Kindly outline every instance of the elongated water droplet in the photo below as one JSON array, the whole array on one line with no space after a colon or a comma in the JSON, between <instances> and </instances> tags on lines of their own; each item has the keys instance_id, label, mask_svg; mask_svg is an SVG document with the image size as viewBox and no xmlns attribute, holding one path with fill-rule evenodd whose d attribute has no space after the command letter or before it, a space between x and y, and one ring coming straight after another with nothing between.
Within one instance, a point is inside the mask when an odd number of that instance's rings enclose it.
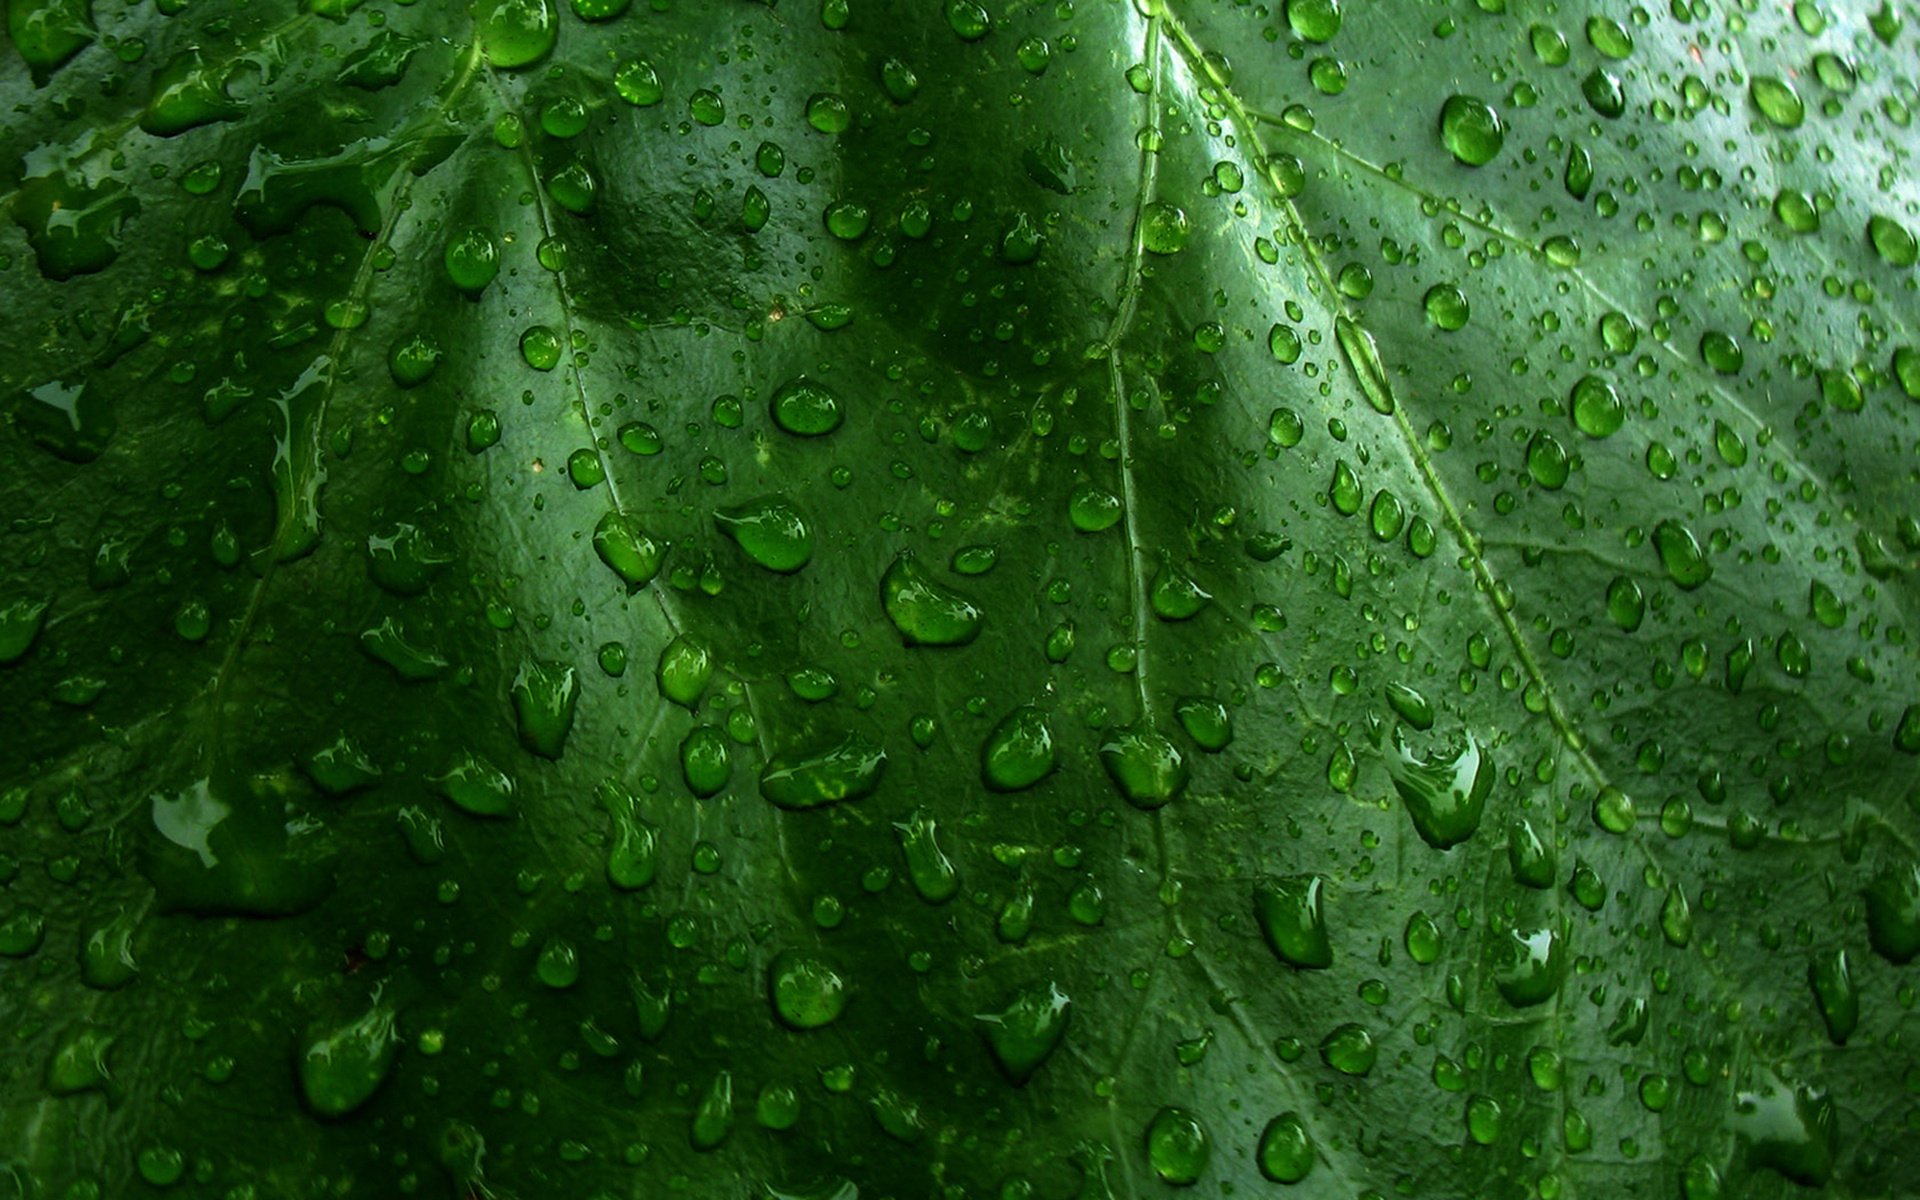
<instances>
[{"instance_id":1,"label":"elongated water droplet","mask_svg":"<svg viewBox=\"0 0 1920 1200\"><path fill-rule=\"evenodd\" d=\"M703 798L715 795L725 789L732 776L731 753L727 737L718 727L710 724L700 724L691 729L680 744L680 757L683 780L694 795Z\"/></svg>"},{"instance_id":2,"label":"elongated water droplet","mask_svg":"<svg viewBox=\"0 0 1920 1200\"><path fill-rule=\"evenodd\" d=\"M1392 414L1396 405L1377 346L1371 334L1357 323L1342 314L1335 319L1336 340L1365 397L1374 410L1384 415Z\"/></svg>"},{"instance_id":3,"label":"elongated water droplet","mask_svg":"<svg viewBox=\"0 0 1920 1200\"><path fill-rule=\"evenodd\" d=\"M1693 590L1708 581L1712 574L1712 566L1691 531L1677 521L1666 520L1659 523L1654 530L1653 544L1668 575L1682 590Z\"/></svg>"},{"instance_id":4,"label":"elongated water droplet","mask_svg":"<svg viewBox=\"0 0 1920 1200\"><path fill-rule=\"evenodd\" d=\"M778 807L794 810L810 809L841 802L861 799L871 794L878 786L887 758L884 750L858 734L850 733L821 749L794 755L776 755L763 769L758 783L763 796Z\"/></svg>"},{"instance_id":5,"label":"elongated water droplet","mask_svg":"<svg viewBox=\"0 0 1920 1200\"><path fill-rule=\"evenodd\" d=\"M1333 960L1322 904L1323 879L1317 875L1294 875L1257 885L1253 892L1254 910L1259 927L1273 953L1288 965L1306 970L1330 967Z\"/></svg>"},{"instance_id":6,"label":"elongated water droplet","mask_svg":"<svg viewBox=\"0 0 1920 1200\"><path fill-rule=\"evenodd\" d=\"M638 798L614 780L608 779L598 785L595 792L596 803L607 813L612 824L606 867L608 882L619 890L630 891L646 887L654 878L657 867L657 830L640 814Z\"/></svg>"},{"instance_id":7,"label":"elongated water droplet","mask_svg":"<svg viewBox=\"0 0 1920 1200\"><path fill-rule=\"evenodd\" d=\"M880 591L883 609L907 645L958 646L969 644L977 635L982 623L982 612L971 600L933 580L910 551L901 551L883 574Z\"/></svg>"},{"instance_id":8,"label":"elongated water droplet","mask_svg":"<svg viewBox=\"0 0 1920 1200\"><path fill-rule=\"evenodd\" d=\"M953 898L959 887L958 874L950 859L938 844L936 822L922 810L915 810L906 821L894 823L894 831L901 845L907 864L909 879L922 899L933 904L941 904Z\"/></svg>"},{"instance_id":9,"label":"elongated water droplet","mask_svg":"<svg viewBox=\"0 0 1920 1200\"><path fill-rule=\"evenodd\" d=\"M1836 1045L1845 1045L1858 1024L1860 1008L1859 1000L1845 948L1816 952L1808 967L1808 980L1830 1039Z\"/></svg>"},{"instance_id":10,"label":"elongated water droplet","mask_svg":"<svg viewBox=\"0 0 1920 1200\"><path fill-rule=\"evenodd\" d=\"M572 726L579 693L579 678L571 665L542 660L523 661L510 689L521 744L532 753L548 759L559 759Z\"/></svg>"}]
</instances>

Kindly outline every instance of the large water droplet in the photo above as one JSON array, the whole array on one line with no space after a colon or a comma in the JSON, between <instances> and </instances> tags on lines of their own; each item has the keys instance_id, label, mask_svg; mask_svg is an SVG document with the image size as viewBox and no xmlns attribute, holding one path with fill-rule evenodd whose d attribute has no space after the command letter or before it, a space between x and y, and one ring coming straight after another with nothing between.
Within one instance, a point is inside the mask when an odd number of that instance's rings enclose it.
<instances>
[{"instance_id":1,"label":"large water droplet","mask_svg":"<svg viewBox=\"0 0 1920 1200\"><path fill-rule=\"evenodd\" d=\"M796 436L813 437L830 433L839 427L844 417L842 405L837 394L823 385L802 375L785 383L774 392L770 402L772 417L780 428Z\"/></svg>"},{"instance_id":2,"label":"large water droplet","mask_svg":"<svg viewBox=\"0 0 1920 1200\"><path fill-rule=\"evenodd\" d=\"M1196 1115L1186 1109L1170 1106L1161 1108L1149 1122L1145 1135L1145 1144L1148 1161L1155 1174L1164 1182L1176 1186L1196 1184L1210 1163L1212 1139Z\"/></svg>"},{"instance_id":3,"label":"large water droplet","mask_svg":"<svg viewBox=\"0 0 1920 1200\"><path fill-rule=\"evenodd\" d=\"M969 644L978 634L982 621L982 612L971 600L933 580L910 551L901 551L888 567L881 581L881 599L884 610L907 645L957 646Z\"/></svg>"},{"instance_id":4,"label":"large water droplet","mask_svg":"<svg viewBox=\"0 0 1920 1200\"><path fill-rule=\"evenodd\" d=\"M1765 1071L1757 1089L1736 1091L1731 1129L1746 1146L1749 1164L1775 1171L1792 1182L1808 1187L1824 1187L1832 1177L1837 1148L1837 1113L1830 1098L1806 1085L1792 1087Z\"/></svg>"},{"instance_id":5,"label":"large water droplet","mask_svg":"<svg viewBox=\"0 0 1920 1200\"><path fill-rule=\"evenodd\" d=\"M750 500L741 504L717 510L713 517L719 529L736 543L751 561L771 571L787 574L799 571L811 560L814 542L811 526L786 496L776 494Z\"/></svg>"},{"instance_id":6,"label":"large water droplet","mask_svg":"<svg viewBox=\"0 0 1920 1200\"><path fill-rule=\"evenodd\" d=\"M995 791L1017 791L1033 786L1055 769L1056 757L1052 735L1043 711L1029 705L1013 710L996 725L985 741L981 751L983 783Z\"/></svg>"},{"instance_id":7,"label":"large water droplet","mask_svg":"<svg viewBox=\"0 0 1920 1200\"><path fill-rule=\"evenodd\" d=\"M1896 965L1908 963L1920 954L1920 866L1910 862L1902 862L1885 868L1862 890L1869 941L1875 952Z\"/></svg>"},{"instance_id":8,"label":"large water droplet","mask_svg":"<svg viewBox=\"0 0 1920 1200\"><path fill-rule=\"evenodd\" d=\"M1254 912L1260 929L1273 953L1288 965L1307 970L1330 967L1333 960L1322 903L1323 880L1319 875L1302 874L1277 879L1256 886L1253 891Z\"/></svg>"},{"instance_id":9,"label":"large water droplet","mask_svg":"<svg viewBox=\"0 0 1920 1200\"><path fill-rule=\"evenodd\" d=\"M558 34L558 14L551 0L482 0L475 12L475 32L483 52L492 65L502 68L517 68L538 62L553 50Z\"/></svg>"},{"instance_id":10,"label":"large water droplet","mask_svg":"<svg viewBox=\"0 0 1920 1200\"><path fill-rule=\"evenodd\" d=\"M1315 1147L1303 1120L1298 1113L1289 1111L1274 1117L1263 1130L1256 1149L1256 1162L1263 1175L1271 1181L1287 1184L1298 1183L1309 1175L1317 1161Z\"/></svg>"},{"instance_id":11,"label":"large water droplet","mask_svg":"<svg viewBox=\"0 0 1920 1200\"><path fill-rule=\"evenodd\" d=\"M1055 983L1050 982L1021 989L1000 1012L976 1015L994 1060L1008 1080L1016 1086L1024 1086L1061 1043L1070 1021L1072 1001Z\"/></svg>"},{"instance_id":12,"label":"large water droplet","mask_svg":"<svg viewBox=\"0 0 1920 1200\"><path fill-rule=\"evenodd\" d=\"M609 883L616 888L629 891L646 887L654 878L657 867L657 830L640 814L638 798L611 778L599 784L595 792L596 803L607 813L612 823L612 835L609 843L606 873Z\"/></svg>"},{"instance_id":13,"label":"large water droplet","mask_svg":"<svg viewBox=\"0 0 1920 1200\"><path fill-rule=\"evenodd\" d=\"M1128 802L1141 809L1157 809L1175 798L1185 789L1190 774L1183 755L1169 739L1146 725L1115 728L1099 749L1101 762L1113 782Z\"/></svg>"},{"instance_id":14,"label":"large water droplet","mask_svg":"<svg viewBox=\"0 0 1920 1200\"><path fill-rule=\"evenodd\" d=\"M377 995L370 1010L346 1023L321 1026L309 1032L299 1053L298 1072L303 1100L315 1115L329 1119L345 1116L365 1104L390 1074L397 1053L394 1010L380 1003Z\"/></svg>"},{"instance_id":15,"label":"large water droplet","mask_svg":"<svg viewBox=\"0 0 1920 1200\"><path fill-rule=\"evenodd\" d=\"M1496 775L1491 760L1470 732L1462 731L1454 740L1427 757L1417 756L1396 730L1393 748L1386 759L1392 781L1422 839L1437 849L1447 849L1471 837L1478 827Z\"/></svg>"},{"instance_id":16,"label":"large water droplet","mask_svg":"<svg viewBox=\"0 0 1920 1200\"><path fill-rule=\"evenodd\" d=\"M579 693L578 676L571 665L542 660L523 661L510 689L520 743L532 753L548 759L559 759L572 726Z\"/></svg>"},{"instance_id":17,"label":"large water droplet","mask_svg":"<svg viewBox=\"0 0 1920 1200\"><path fill-rule=\"evenodd\" d=\"M780 808L803 810L864 798L876 790L887 759L885 750L858 734L848 733L836 742L819 749L798 754L776 755L763 769L758 782L763 796Z\"/></svg>"},{"instance_id":18,"label":"large water droplet","mask_svg":"<svg viewBox=\"0 0 1920 1200\"><path fill-rule=\"evenodd\" d=\"M1494 952L1493 975L1496 986L1504 998L1515 1007L1528 1007L1546 1002L1556 994L1564 978L1568 956L1565 931L1551 926L1510 930Z\"/></svg>"},{"instance_id":19,"label":"large water droplet","mask_svg":"<svg viewBox=\"0 0 1920 1200\"><path fill-rule=\"evenodd\" d=\"M768 970L768 985L770 1000L779 1019L791 1028L805 1030L820 1028L834 1021L843 1012L850 995L846 980L820 955L808 951L784 950L775 957Z\"/></svg>"},{"instance_id":20,"label":"large water droplet","mask_svg":"<svg viewBox=\"0 0 1920 1200\"><path fill-rule=\"evenodd\" d=\"M1480 167L1491 161L1499 153L1504 141L1504 124L1495 110L1484 101L1474 97L1456 94L1445 100L1440 117L1440 130L1443 144L1458 162L1469 167Z\"/></svg>"}]
</instances>

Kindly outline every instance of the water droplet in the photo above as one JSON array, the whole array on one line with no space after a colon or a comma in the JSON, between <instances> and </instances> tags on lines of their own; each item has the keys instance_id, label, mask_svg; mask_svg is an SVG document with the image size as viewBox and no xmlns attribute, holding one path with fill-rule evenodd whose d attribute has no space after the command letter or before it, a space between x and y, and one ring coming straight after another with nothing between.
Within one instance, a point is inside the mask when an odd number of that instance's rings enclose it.
<instances>
[{"instance_id":1,"label":"water droplet","mask_svg":"<svg viewBox=\"0 0 1920 1200\"><path fill-rule=\"evenodd\" d=\"M946 0L945 13L949 27L964 41L973 42L985 37L993 26L993 21L986 9L974 0Z\"/></svg>"},{"instance_id":2,"label":"water droplet","mask_svg":"<svg viewBox=\"0 0 1920 1200\"><path fill-rule=\"evenodd\" d=\"M1882 261L1894 267L1905 268L1913 266L1920 255L1920 245L1911 231L1891 218L1877 214L1870 217L1867 228L1869 241Z\"/></svg>"},{"instance_id":3,"label":"water droplet","mask_svg":"<svg viewBox=\"0 0 1920 1200\"><path fill-rule=\"evenodd\" d=\"M1712 567L1691 531L1677 521L1663 520L1654 529L1653 544L1670 579L1683 590L1690 591L1699 587L1712 577Z\"/></svg>"},{"instance_id":4,"label":"water droplet","mask_svg":"<svg viewBox=\"0 0 1920 1200\"><path fill-rule=\"evenodd\" d=\"M1211 599L1211 595L1200 587L1183 569L1173 563L1171 559L1163 557L1149 588L1150 606L1157 617L1165 621L1179 621L1189 619L1201 611Z\"/></svg>"},{"instance_id":5,"label":"water droplet","mask_svg":"<svg viewBox=\"0 0 1920 1200\"><path fill-rule=\"evenodd\" d=\"M1292 875L1255 886L1253 893L1254 912L1259 926L1272 952L1290 966L1306 969L1326 968L1332 964L1332 954L1321 899L1324 882L1318 875Z\"/></svg>"},{"instance_id":6,"label":"water droplet","mask_svg":"<svg viewBox=\"0 0 1920 1200\"><path fill-rule=\"evenodd\" d=\"M1256 1163L1263 1176L1271 1181L1286 1184L1295 1184L1305 1179L1313 1170L1316 1160L1315 1146L1303 1120L1298 1113L1289 1111L1281 1114L1269 1121L1263 1130L1256 1149Z\"/></svg>"},{"instance_id":7,"label":"water droplet","mask_svg":"<svg viewBox=\"0 0 1920 1200\"><path fill-rule=\"evenodd\" d=\"M345 1024L318 1027L306 1034L297 1062L303 1100L314 1114L325 1119L339 1118L365 1105L389 1075L397 1053L394 1010L380 1003L377 996L371 1009Z\"/></svg>"},{"instance_id":8,"label":"water droplet","mask_svg":"<svg viewBox=\"0 0 1920 1200\"><path fill-rule=\"evenodd\" d=\"M1596 67L1583 78L1581 85L1582 94L1595 113L1609 120L1618 118L1624 113L1626 105L1624 82L1612 73Z\"/></svg>"},{"instance_id":9,"label":"water droplet","mask_svg":"<svg viewBox=\"0 0 1920 1200\"><path fill-rule=\"evenodd\" d=\"M1440 117L1440 130L1443 144L1458 162L1469 167L1480 167L1491 161L1499 153L1504 141L1504 124L1493 108L1479 98L1456 94L1445 100Z\"/></svg>"},{"instance_id":10,"label":"water droplet","mask_svg":"<svg viewBox=\"0 0 1920 1200\"><path fill-rule=\"evenodd\" d=\"M803 810L864 798L877 789L887 758L885 750L857 734L848 733L836 742L813 751L795 755L776 755L763 769L758 782L763 796L778 807L793 810Z\"/></svg>"},{"instance_id":11,"label":"water droplet","mask_svg":"<svg viewBox=\"0 0 1920 1200\"><path fill-rule=\"evenodd\" d=\"M777 954L768 969L768 991L775 1013L784 1024L796 1030L809 1030L824 1027L840 1017L850 997L849 987L844 978L820 955L811 952L788 949Z\"/></svg>"},{"instance_id":12,"label":"water droplet","mask_svg":"<svg viewBox=\"0 0 1920 1200\"><path fill-rule=\"evenodd\" d=\"M614 75L615 92L627 103L637 107L649 107L660 104L664 98L665 90L654 64L644 59L635 59L624 63Z\"/></svg>"},{"instance_id":13,"label":"water droplet","mask_svg":"<svg viewBox=\"0 0 1920 1200\"><path fill-rule=\"evenodd\" d=\"M1188 767L1178 748L1167 738L1145 725L1116 728L1098 750L1102 764L1110 778L1128 802L1141 809L1159 808L1179 796L1188 782Z\"/></svg>"},{"instance_id":14,"label":"water droplet","mask_svg":"<svg viewBox=\"0 0 1920 1200\"><path fill-rule=\"evenodd\" d=\"M1030 706L1023 706L1013 710L999 722L987 737L981 752L983 782L991 789L1004 792L1022 790L1038 783L1055 769L1056 757L1052 735L1043 710Z\"/></svg>"},{"instance_id":15,"label":"water droplet","mask_svg":"<svg viewBox=\"0 0 1920 1200\"><path fill-rule=\"evenodd\" d=\"M1568 956L1566 932L1551 926L1510 929L1496 948L1493 969L1494 982L1501 995L1517 1009L1545 1003L1557 993L1565 976Z\"/></svg>"},{"instance_id":16,"label":"water droplet","mask_svg":"<svg viewBox=\"0 0 1920 1200\"><path fill-rule=\"evenodd\" d=\"M1771 1169L1790 1181L1808 1187L1824 1187L1832 1177L1837 1151L1837 1112L1829 1097L1805 1085L1793 1089L1769 1072L1763 1072L1759 1090L1736 1092L1731 1130L1746 1145L1749 1164Z\"/></svg>"},{"instance_id":17,"label":"water droplet","mask_svg":"<svg viewBox=\"0 0 1920 1200\"><path fill-rule=\"evenodd\" d=\"M975 1016L993 1058L1002 1072L1015 1087L1023 1087L1062 1041L1070 1021L1072 1001L1054 984L1050 982L1021 989L1001 1011Z\"/></svg>"},{"instance_id":18,"label":"water droplet","mask_svg":"<svg viewBox=\"0 0 1920 1200\"><path fill-rule=\"evenodd\" d=\"M1545 842L1529 820L1523 817L1515 817L1509 822L1507 851L1510 870L1515 881L1525 886L1537 889L1545 889L1552 886L1556 870L1555 856L1552 847Z\"/></svg>"},{"instance_id":19,"label":"water droplet","mask_svg":"<svg viewBox=\"0 0 1920 1200\"><path fill-rule=\"evenodd\" d=\"M646 887L654 878L657 867L657 830L640 814L638 798L612 779L601 781L595 791L595 802L607 813L612 824L612 835L609 843L606 873L609 883L620 890L631 891Z\"/></svg>"},{"instance_id":20,"label":"water droplet","mask_svg":"<svg viewBox=\"0 0 1920 1200\"><path fill-rule=\"evenodd\" d=\"M804 109L805 119L817 131L828 134L837 134L845 131L852 124L852 113L845 99L836 93L819 92L813 94L806 100Z\"/></svg>"},{"instance_id":21,"label":"water droplet","mask_svg":"<svg viewBox=\"0 0 1920 1200\"><path fill-rule=\"evenodd\" d=\"M545 325L535 325L526 329L520 337L519 346L524 361L535 370L550 371L559 363L563 350L563 344L558 332Z\"/></svg>"},{"instance_id":22,"label":"water droplet","mask_svg":"<svg viewBox=\"0 0 1920 1200\"><path fill-rule=\"evenodd\" d=\"M1185 1109L1169 1106L1160 1109L1147 1125L1145 1143L1149 1165L1163 1182L1177 1186L1196 1184L1210 1163L1212 1139L1196 1115Z\"/></svg>"},{"instance_id":23,"label":"water droplet","mask_svg":"<svg viewBox=\"0 0 1920 1200\"><path fill-rule=\"evenodd\" d=\"M1209 697L1187 696L1176 701L1175 714L1188 736L1204 751L1216 754L1232 742L1233 732L1231 717L1223 703Z\"/></svg>"},{"instance_id":24,"label":"water droplet","mask_svg":"<svg viewBox=\"0 0 1920 1200\"><path fill-rule=\"evenodd\" d=\"M814 541L810 525L785 495L776 494L750 500L741 504L716 510L714 520L719 529L737 544L750 560L772 572L787 574L799 571L811 560Z\"/></svg>"},{"instance_id":25,"label":"water droplet","mask_svg":"<svg viewBox=\"0 0 1920 1200\"><path fill-rule=\"evenodd\" d=\"M1859 1015L1859 999L1844 948L1816 952L1808 967L1808 979L1830 1039L1836 1045L1844 1045L1857 1027Z\"/></svg>"},{"instance_id":26,"label":"water droplet","mask_svg":"<svg viewBox=\"0 0 1920 1200\"><path fill-rule=\"evenodd\" d=\"M1614 577L1608 586L1606 594L1606 608L1611 619L1624 631L1633 632L1640 628L1645 614L1645 597L1638 583L1628 576L1620 575Z\"/></svg>"},{"instance_id":27,"label":"water droplet","mask_svg":"<svg viewBox=\"0 0 1920 1200\"><path fill-rule=\"evenodd\" d=\"M599 557L626 585L629 592L636 591L651 581L658 572L665 557L667 547L650 536L635 517L610 509L598 521L592 535L592 544Z\"/></svg>"},{"instance_id":28,"label":"water droplet","mask_svg":"<svg viewBox=\"0 0 1920 1200\"><path fill-rule=\"evenodd\" d=\"M119 1089L113 1078L107 1061L116 1036L101 1027L82 1021L62 1034L46 1065L44 1079L48 1092L56 1096L66 1096L97 1089L105 1093L110 1104L120 1100Z\"/></svg>"},{"instance_id":29,"label":"water droplet","mask_svg":"<svg viewBox=\"0 0 1920 1200\"><path fill-rule=\"evenodd\" d=\"M510 69L537 63L553 50L557 38L558 15L551 0L486 0L476 13L475 32L481 48L490 63L496 67Z\"/></svg>"},{"instance_id":30,"label":"water droplet","mask_svg":"<svg viewBox=\"0 0 1920 1200\"><path fill-rule=\"evenodd\" d=\"M1340 30L1342 19L1340 0L1287 0L1285 11L1289 27L1294 36L1305 42L1322 44L1333 39Z\"/></svg>"},{"instance_id":31,"label":"water droplet","mask_svg":"<svg viewBox=\"0 0 1920 1200\"><path fill-rule=\"evenodd\" d=\"M910 551L901 551L886 570L881 582L881 598L883 609L908 646L962 646L971 643L978 634L983 620L982 612L971 600L933 580Z\"/></svg>"},{"instance_id":32,"label":"water droplet","mask_svg":"<svg viewBox=\"0 0 1920 1200\"><path fill-rule=\"evenodd\" d=\"M944 904L957 893L959 885L958 875L951 861L938 844L936 822L922 810L916 810L903 822L896 822L893 827L906 859L909 879L922 899L932 904Z\"/></svg>"},{"instance_id":33,"label":"water droplet","mask_svg":"<svg viewBox=\"0 0 1920 1200\"><path fill-rule=\"evenodd\" d=\"M1754 105L1767 120L1776 127L1787 129L1798 128L1805 118L1805 107L1801 98L1790 82L1775 76L1755 76L1750 81L1749 92Z\"/></svg>"},{"instance_id":34,"label":"water droplet","mask_svg":"<svg viewBox=\"0 0 1920 1200\"><path fill-rule=\"evenodd\" d=\"M1142 246L1148 252L1159 255L1175 254L1184 248L1191 234L1191 225L1187 214L1178 206L1162 201L1154 201L1143 207L1139 220L1139 234Z\"/></svg>"},{"instance_id":35,"label":"water droplet","mask_svg":"<svg viewBox=\"0 0 1920 1200\"><path fill-rule=\"evenodd\" d=\"M1702 334L1699 344L1699 353L1702 361L1717 373L1724 375L1736 374L1741 370L1744 360L1743 350L1733 337L1723 332L1710 330Z\"/></svg>"},{"instance_id":36,"label":"water droplet","mask_svg":"<svg viewBox=\"0 0 1920 1200\"><path fill-rule=\"evenodd\" d=\"M460 809L474 815L488 817L510 816L514 810L514 780L484 757L472 752L465 752L456 757L445 772L432 780L442 795Z\"/></svg>"},{"instance_id":37,"label":"water droplet","mask_svg":"<svg viewBox=\"0 0 1920 1200\"><path fill-rule=\"evenodd\" d=\"M1319 1045L1320 1056L1325 1064L1341 1074L1358 1077L1369 1073L1377 1060L1377 1047L1369 1030L1361 1024L1349 1022L1338 1025L1325 1035Z\"/></svg>"},{"instance_id":38,"label":"water droplet","mask_svg":"<svg viewBox=\"0 0 1920 1200\"><path fill-rule=\"evenodd\" d=\"M773 420L781 429L796 436L813 437L832 433L843 421L842 405L836 393L803 375L788 381L775 390L770 403Z\"/></svg>"},{"instance_id":39,"label":"water droplet","mask_svg":"<svg viewBox=\"0 0 1920 1200\"><path fill-rule=\"evenodd\" d=\"M1089 482L1083 482L1076 486L1069 499L1069 517L1074 528L1083 533L1097 533L1113 527L1123 517L1123 503L1120 498L1104 488Z\"/></svg>"},{"instance_id":40,"label":"water droplet","mask_svg":"<svg viewBox=\"0 0 1920 1200\"><path fill-rule=\"evenodd\" d=\"M733 1124L732 1081L730 1072L720 1071L714 1077L695 1110L691 1123L689 1137L691 1145L698 1151L711 1151L723 1143L731 1132Z\"/></svg>"},{"instance_id":41,"label":"water droplet","mask_svg":"<svg viewBox=\"0 0 1920 1200\"><path fill-rule=\"evenodd\" d=\"M1393 749L1386 761L1395 789L1405 805L1417 832L1431 846L1442 851L1470 838L1477 829L1496 775L1491 761L1470 732L1462 731L1455 739L1428 757L1416 756L1396 730Z\"/></svg>"},{"instance_id":42,"label":"water droplet","mask_svg":"<svg viewBox=\"0 0 1920 1200\"><path fill-rule=\"evenodd\" d=\"M1920 952L1920 865L1906 862L1884 868L1861 892L1865 902L1867 930L1871 947L1890 963L1901 965L1912 961Z\"/></svg>"},{"instance_id":43,"label":"water droplet","mask_svg":"<svg viewBox=\"0 0 1920 1200\"><path fill-rule=\"evenodd\" d=\"M1469 319L1470 307L1467 297L1457 286L1450 284L1436 284L1425 293L1423 304L1426 316L1436 327L1444 331L1453 332L1463 328Z\"/></svg>"},{"instance_id":44,"label":"water droplet","mask_svg":"<svg viewBox=\"0 0 1920 1200\"><path fill-rule=\"evenodd\" d=\"M44 624L44 618L50 603L46 598L37 599L21 597L0 604L0 666L9 665L22 659L34 645Z\"/></svg>"},{"instance_id":45,"label":"water droplet","mask_svg":"<svg viewBox=\"0 0 1920 1200\"><path fill-rule=\"evenodd\" d=\"M682 740L679 753L684 783L695 796L704 798L719 794L731 780L732 764L727 738L719 728L710 724L701 724L693 727Z\"/></svg>"},{"instance_id":46,"label":"water droplet","mask_svg":"<svg viewBox=\"0 0 1920 1200\"><path fill-rule=\"evenodd\" d=\"M124 909L110 920L86 933L82 941L80 954L81 978L87 986L102 990L117 989L132 981L138 972L134 957L133 938L139 927L139 914L133 909Z\"/></svg>"},{"instance_id":47,"label":"water droplet","mask_svg":"<svg viewBox=\"0 0 1920 1200\"><path fill-rule=\"evenodd\" d=\"M548 759L559 759L572 725L579 693L578 676L571 665L543 660L525 660L509 689L521 744L532 753Z\"/></svg>"},{"instance_id":48,"label":"water droplet","mask_svg":"<svg viewBox=\"0 0 1920 1200\"><path fill-rule=\"evenodd\" d=\"M1383 415L1392 415L1395 405L1383 363L1372 335L1357 323L1343 315L1335 317L1336 339L1346 361L1370 406Z\"/></svg>"},{"instance_id":49,"label":"water droplet","mask_svg":"<svg viewBox=\"0 0 1920 1200\"><path fill-rule=\"evenodd\" d=\"M1576 382L1570 393L1569 402L1575 425L1583 433L1592 438L1606 438L1619 430L1624 423L1626 412L1624 402L1610 383L1598 376L1588 375Z\"/></svg>"}]
</instances>

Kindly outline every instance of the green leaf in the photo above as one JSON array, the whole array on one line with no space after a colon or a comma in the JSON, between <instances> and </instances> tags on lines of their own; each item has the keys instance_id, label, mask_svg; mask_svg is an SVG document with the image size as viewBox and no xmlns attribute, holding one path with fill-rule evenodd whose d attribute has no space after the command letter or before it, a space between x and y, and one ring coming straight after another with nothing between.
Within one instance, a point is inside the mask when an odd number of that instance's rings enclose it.
<instances>
[{"instance_id":1,"label":"green leaf","mask_svg":"<svg viewBox=\"0 0 1920 1200\"><path fill-rule=\"evenodd\" d=\"M1163 0L975 3L405 0L10 0L0 61L0 493L0 1011L0 1194L266 1196L1134 1197L1166 1193L1501 1197L1897 1195L1920 1173L1911 1064L1920 933L1920 366L1912 24L1903 5Z\"/></svg>"}]
</instances>

